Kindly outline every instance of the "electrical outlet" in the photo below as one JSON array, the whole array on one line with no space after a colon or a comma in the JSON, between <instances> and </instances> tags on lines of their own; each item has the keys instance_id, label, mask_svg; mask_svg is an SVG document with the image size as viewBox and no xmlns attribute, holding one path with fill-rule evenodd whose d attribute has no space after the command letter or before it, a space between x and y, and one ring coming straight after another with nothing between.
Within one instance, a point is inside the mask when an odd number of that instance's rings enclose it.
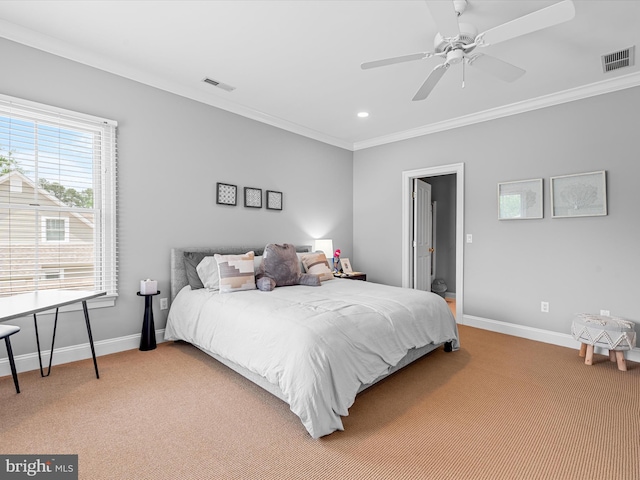
<instances>
[{"instance_id":1,"label":"electrical outlet","mask_svg":"<svg viewBox=\"0 0 640 480\"><path fill-rule=\"evenodd\" d=\"M608 310L600 310L600 315L603 316L610 316L610 311Z\"/></svg>"},{"instance_id":2,"label":"electrical outlet","mask_svg":"<svg viewBox=\"0 0 640 480\"><path fill-rule=\"evenodd\" d=\"M542 301L541 304L541 312L545 313L549 313L549 302Z\"/></svg>"},{"instance_id":3,"label":"electrical outlet","mask_svg":"<svg viewBox=\"0 0 640 480\"><path fill-rule=\"evenodd\" d=\"M168 309L168 299L166 298L161 298L160 301L160 308L161 310L165 310Z\"/></svg>"}]
</instances>

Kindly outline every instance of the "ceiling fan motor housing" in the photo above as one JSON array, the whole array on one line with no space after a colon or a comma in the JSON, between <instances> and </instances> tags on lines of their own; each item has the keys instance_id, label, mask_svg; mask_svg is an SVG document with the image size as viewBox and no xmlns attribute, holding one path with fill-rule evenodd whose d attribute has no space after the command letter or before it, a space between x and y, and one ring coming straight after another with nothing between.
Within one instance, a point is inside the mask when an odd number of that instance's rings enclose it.
<instances>
[{"instance_id":1,"label":"ceiling fan motor housing","mask_svg":"<svg viewBox=\"0 0 640 480\"><path fill-rule=\"evenodd\" d=\"M457 64L463 61L464 57L464 51L461 49L457 48L451 50L447 52L446 63L453 65Z\"/></svg>"},{"instance_id":2,"label":"ceiling fan motor housing","mask_svg":"<svg viewBox=\"0 0 640 480\"><path fill-rule=\"evenodd\" d=\"M437 33L434 39L434 49L436 53L446 53L450 51L473 43L478 33L477 29L474 25L460 22L459 27L460 35L453 41L450 39L446 39L439 33ZM472 51L474 47L464 50L468 52Z\"/></svg>"}]
</instances>

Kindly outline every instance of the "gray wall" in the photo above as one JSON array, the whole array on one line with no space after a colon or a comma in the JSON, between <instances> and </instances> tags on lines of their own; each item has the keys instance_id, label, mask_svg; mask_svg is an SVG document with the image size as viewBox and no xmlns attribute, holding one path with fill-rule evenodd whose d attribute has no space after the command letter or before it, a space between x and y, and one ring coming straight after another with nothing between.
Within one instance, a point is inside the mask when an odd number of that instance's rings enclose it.
<instances>
[{"instance_id":1,"label":"gray wall","mask_svg":"<svg viewBox=\"0 0 640 480\"><path fill-rule=\"evenodd\" d=\"M91 311L96 342L139 333L144 303L136 294L140 278L155 277L163 294L169 292L169 253L171 246L278 242L309 243L313 238L330 237L359 271L365 271L371 281L401 285L401 171L465 162L465 231L474 235L474 243L464 245L465 314L567 333L573 312L608 310L613 314L640 321L640 313L635 300L639 284L636 273L640 260L636 239L640 234L637 208L640 203L636 135L640 87L356 152L342 150L30 48L0 39L0 55L4 66L0 81L1 93L119 121L119 296L116 307ZM600 170L607 170L609 216L551 220L548 191L550 176ZM545 218L541 220L498 222L496 211L496 186L497 182L544 177ZM215 181L284 191L285 210L280 212L215 205ZM58 347L86 343L86 333L80 313L66 314L55 341ZM12 338L16 356L35 351L31 320L17 320L25 332ZM156 328L164 328L167 314L155 305ZM550 301L550 314L540 313L540 300ZM43 322L42 335L50 339L49 322Z\"/></svg>"},{"instance_id":2,"label":"gray wall","mask_svg":"<svg viewBox=\"0 0 640 480\"><path fill-rule=\"evenodd\" d=\"M162 295L154 298L155 328L164 329L167 311L160 311L158 298L169 296L169 260L171 246L206 246L219 244L264 245L270 242L308 244L315 238L330 237L346 257L352 258L352 153L80 64L8 41L0 38L0 56L3 62L3 72L0 76L0 93L118 121L119 255L119 296L116 307L91 310L94 341L101 341L141 333L144 301L136 295L140 280L149 277L158 280ZM237 207L220 206L215 203L216 181L284 192L284 211L243 208L241 196ZM80 312L63 315L57 332L56 347L87 343L86 330ZM15 356L35 351L32 319L26 318L14 322L25 331L12 338ZM51 322L42 321L41 334L45 340L51 336Z\"/></svg>"},{"instance_id":3,"label":"gray wall","mask_svg":"<svg viewBox=\"0 0 640 480\"><path fill-rule=\"evenodd\" d=\"M640 87L604 95L360 151L354 153L354 256L358 258L358 268L367 272L371 280L401 286L401 171L458 163L463 159L465 166L465 233L473 233L473 243L464 245L464 314L568 334L573 313L579 312L599 313L600 308L610 310L611 314L640 321L640 309L636 300L640 283L638 279L640 223L638 211L640 200L637 132L639 121ZM549 199L549 176L607 170L609 215L602 217L551 219ZM497 221L496 186L499 181L544 178L544 219L521 221ZM550 313L540 313L540 303L544 300L550 303Z\"/></svg>"}]
</instances>

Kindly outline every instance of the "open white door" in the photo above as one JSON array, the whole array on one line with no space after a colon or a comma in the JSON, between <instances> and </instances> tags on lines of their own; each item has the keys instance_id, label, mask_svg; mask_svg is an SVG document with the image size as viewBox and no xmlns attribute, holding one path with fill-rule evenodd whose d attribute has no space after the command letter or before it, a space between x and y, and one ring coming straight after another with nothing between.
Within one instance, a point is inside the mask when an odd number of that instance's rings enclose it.
<instances>
[{"instance_id":1,"label":"open white door","mask_svg":"<svg viewBox=\"0 0 640 480\"><path fill-rule=\"evenodd\" d=\"M431 185L417 178L413 180L413 275L413 288L425 291L431 291L432 236L431 201Z\"/></svg>"}]
</instances>

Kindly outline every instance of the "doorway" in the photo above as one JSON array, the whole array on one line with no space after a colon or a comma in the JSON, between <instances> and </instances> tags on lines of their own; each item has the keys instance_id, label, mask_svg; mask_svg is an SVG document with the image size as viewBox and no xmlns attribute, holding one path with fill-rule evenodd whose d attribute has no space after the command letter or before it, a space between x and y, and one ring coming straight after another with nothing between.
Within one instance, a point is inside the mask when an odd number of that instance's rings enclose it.
<instances>
[{"instance_id":1,"label":"doorway","mask_svg":"<svg viewBox=\"0 0 640 480\"><path fill-rule=\"evenodd\" d=\"M402 261L402 287L413 288L413 200L412 196L414 179L418 179L452 174L456 176L456 203L455 222L456 226L455 239L455 289L456 293L455 302L456 319L457 323L463 323L463 276L464 200L464 164L460 163L435 167L428 167L420 169L407 171L402 173Z\"/></svg>"}]
</instances>

